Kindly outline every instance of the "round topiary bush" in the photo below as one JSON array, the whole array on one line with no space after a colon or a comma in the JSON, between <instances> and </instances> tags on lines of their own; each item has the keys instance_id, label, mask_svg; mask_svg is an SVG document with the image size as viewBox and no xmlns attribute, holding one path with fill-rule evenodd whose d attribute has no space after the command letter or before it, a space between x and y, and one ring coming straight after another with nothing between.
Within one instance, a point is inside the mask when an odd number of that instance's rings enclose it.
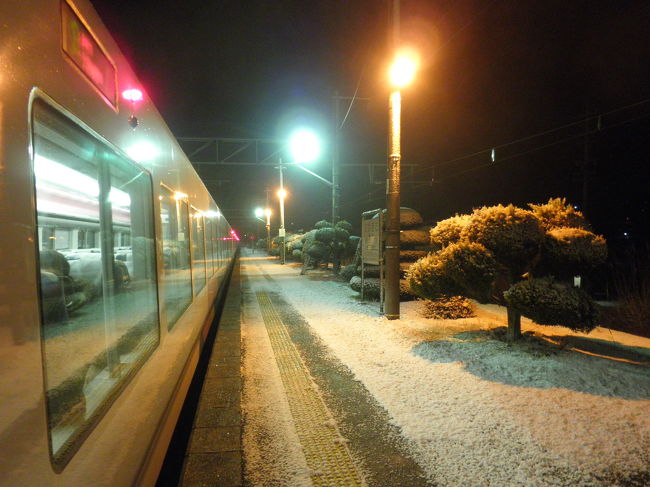
<instances>
[{"instance_id":1,"label":"round topiary bush","mask_svg":"<svg viewBox=\"0 0 650 487\"><path fill-rule=\"evenodd\" d=\"M349 235L352 231L352 224L344 220L340 220L342 221L337 222L335 226L336 227L340 228L348 232Z\"/></svg>"},{"instance_id":2,"label":"round topiary bush","mask_svg":"<svg viewBox=\"0 0 650 487\"><path fill-rule=\"evenodd\" d=\"M316 222L315 226L314 224L315 229L327 228L331 228L333 224L325 220L321 220L321 221Z\"/></svg>"},{"instance_id":3,"label":"round topiary bush","mask_svg":"<svg viewBox=\"0 0 650 487\"><path fill-rule=\"evenodd\" d=\"M364 278L364 298L373 299L379 299L380 295L380 282L379 278ZM353 276L351 279L349 284L352 289L360 293L361 293L361 277L357 276Z\"/></svg>"},{"instance_id":4,"label":"round topiary bush","mask_svg":"<svg viewBox=\"0 0 650 487\"><path fill-rule=\"evenodd\" d=\"M574 207L567 203L565 198L550 198L547 203L538 205L532 204L527 205L531 208L533 213L539 220L543 228L547 230L558 227L564 227L579 228L589 230L590 226L582 213L574 209Z\"/></svg>"},{"instance_id":5,"label":"round topiary bush","mask_svg":"<svg viewBox=\"0 0 650 487\"><path fill-rule=\"evenodd\" d=\"M461 241L449 245L439 252L438 257L443 263L440 269L458 286L465 290L465 294L482 302L488 301L491 293L492 284L497 276L498 265L491 252L481 244L465 241Z\"/></svg>"},{"instance_id":6,"label":"round topiary bush","mask_svg":"<svg viewBox=\"0 0 650 487\"><path fill-rule=\"evenodd\" d=\"M349 232L343 228L337 226L333 228L335 234L334 239L339 242L347 242L350 236Z\"/></svg>"},{"instance_id":7,"label":"round topiary bush","mask_svg":"<svg viewBox=\"0 0 650 487\"><path fill-rule=\"evenodd\" d=\"M325 227L316 230L315 236L315 240L323 243L328 244L332 242L335 238L336 234L334 228L329 227Z\"/></svg>"},{"instance_id":8,"label":"round topiary bush","mask_svg":"<svg viewBox=\"0 0 650 487\"><path fill-rule=\"evenodd\" d=\"M458 294L456 284L449 278L444 266L445 265L438 255L431 254L423 258L412 264L407 273L407 277L411 290L420 297L427 299L434 299L444 295L454 295Z\"/></svg>"},{"instance_id":9,"label":"round topiary bush","mask_svg":"<svg viewBox=\"0 0 650 487\"><path fill-rule=\"evenodd\" d=\"M460 240L464 230L470 222L470 215L458 215L438 222L435 227L431 228L429 234L431 244L437 249L441 249L449 244L454 243Z\"/></svg>"},{"instance_id":10,"label":"round topiary bush","mask_svg":"<svg viewBox=\"0 0 650 487\"><path fill-rule=\"evenodd\" d=\"M498 205L491 207L484 207L476 210L472 213L468 224L463 231L462 237L483 245L493 253L497 261L507 263L513 274L518 276L522 274L535 255L539 253L544 236L544 232L538 220L531 211L523 210L512 205L506 206Z\"/></svg>"},{"instance_id":11,"label":"round topiary bush","mask_svg":"<svg viewBox=\"0 0 650 487\"><path fill-rule=\"evenodd\" d=\"M400 246L407 248L420 245L425 245L429 244L429 230L419 229L408 229L400 231Z\"/></svg>"},{"instance_id":12,"label":"round topiary bush","mask_svg":"<svg viewBox=\"0 0 650 487\"><path fill-rule=\"evenodd\" d=\"M429 252L425 250L411 250L407 249L405 250L400 250L400 262L414 262L422 258L428 256Z\"/></svg>"},{"instance_id":13,"label":"round topiary bush","mask_svg":"<svg viewBox=\"0 0 650 487\"><path fill-rule=\"evenodd\" d=\"M521 281L513 285L508 291L504 292L504 298L509 305L523 315L542 325L551 325L564 326L576 331L588 332L597 326L596 322L598 315L596 305L583 290L555 280L550 277Z\"/></svg>"},{"instance_id":14,"label":"round topiary bush","mask_svg":"<svg viewBox=\"0 0 650 487\"><path fill-rule=\"evenodd\" d=\"M345 257L352 257L355 255L357 248L359 244L360 238L359 236L350 236L347 242L346 243Z\"/></svg>"},{"instance_id":15,"label":"round topiary bush","mask_svg":"<svg viewBox=\"0 0 650 487\"><path fill-rule=\"evenodd\" d=\"M300 261L302 260L302 256L303 254L301 250L297 249L296 249L292 251L292 256L294 260Z\"/></svg>"},{"instance_id":16,"label":"round topiary bush","mask_svg":"<svg viewBox=\"0 0 650 487\"><path fill-rule=\"evenodd\" d=\"M543 246L545 273L552 274L559 278L569 278L584 272L588 272L605 263L607 256L607 246L604 238L584 229L578 228L557 227L547 231Z\"/></svg>"},{"instance_id":17,"label":"round topiary bush","mask_svg":"<svg viewBox=\"0 0 650 487\"><path fill-rule=\"evenodd\" d=\"M317 260L323 261L328 259L330 252L330 247L326 244L322 242L318 241L314 241L308 248L304 250L309 256Z\"/></svg>"},{"instance_id":18,"label":"round topiary bush","mask_svg":"<svg viewBox=\"0 0 650 487\"><path fill-rule=\"evenodd\" d=\"M358 274L358 270L356 265L352 264L346 266L343 266L339 274L340 278L345 281L349 282L352 277Z\"/></svg>"},{"instance_id":19,"label":"round topiary bush","mask_svg":"<svg viewBox=\"0 0 650 487\"><path fill-rule=\"evenodd\" d=\"M422 224L423 220L419 212L413 209L405 207L400 207L400 228L408 228ZM383 209L382 215L385 222L387 217L387 210ZM378 219L379 215L378 213L372 217Z\"/></svg>"}]
</instances>

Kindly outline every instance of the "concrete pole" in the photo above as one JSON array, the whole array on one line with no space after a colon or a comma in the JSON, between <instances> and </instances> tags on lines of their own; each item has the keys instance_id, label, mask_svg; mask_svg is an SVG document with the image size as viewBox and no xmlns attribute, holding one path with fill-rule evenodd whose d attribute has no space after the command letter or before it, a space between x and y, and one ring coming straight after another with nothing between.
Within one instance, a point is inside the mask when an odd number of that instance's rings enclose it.
<instances>
[{"instance_id":1,"label":"concrete pole","mask_svg":"<svg viewBox=\"0 0 650 487\"><path fill-rule=\"evenodd\" d=\"M334 141L334 147L332 163L332 224L335 225L338 221L340 217L339 212L340 188L339 189L340 169L340 128L339 124L340 114L339 108L340 98L337 92L334 97L335 106Z\"/></svg>"},{"instance_id":2,"label":"concrete pole","mask_svg":"<svg viewBox=\"0 0 650 487\"><path fill-rule=\"evenodd\" d=\"M384 315L389 319L400 319L399 287L400 281L399 253L400 249L400 174L401 152L400 143L401 123L401 94L398 90L390 94L389 115L390 126L389 131L389 152L387 172L387 192L386 205L387 209L385 259L386 270L385 293L385 304Z\"/></svg>"},{"instance_id":3,"label":"concrete pole","mask_svg":"<svg viewBox=\"0 0 650 487\"><path fill-rule=\"evenodd\" d=\"M281 240L280 255L280 263L285 265L285 237L284 214L284 198L283 175L283 171L282 160L280 160L279 168L280 178L280 226L279 235Z\"/></svg>"}]
</instances>

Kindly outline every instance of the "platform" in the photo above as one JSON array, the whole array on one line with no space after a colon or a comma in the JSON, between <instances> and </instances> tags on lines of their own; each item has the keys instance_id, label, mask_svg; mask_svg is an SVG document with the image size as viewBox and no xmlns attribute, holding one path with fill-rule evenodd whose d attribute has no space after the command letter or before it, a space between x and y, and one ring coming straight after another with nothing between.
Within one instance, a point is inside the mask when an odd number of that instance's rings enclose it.
<instances>
[{"instance_id":1,"label":"platform","mask_svg":"<svg viewBox=\"0 0 650 487\"><path fill-rule=\"evenodd\" d=\"M637 487L650 478L643 456L649 452L647 408L650 404L650 370L642 357L650 357L650 340L598 328L586 336L556 327L543 327L542 331L567 343L607 343L608 350L623 357L635 353L636 362L623 363L614 356L594 356L536 338L540 327L526 319L521 325L529 340L514 347L494 338L505 317L501 308L492 305L479 308L476 317L463 320L430 320L418 316L416 303L403 303L403 319L390 322L381 316L376 302L361 302L349 288L326 271L311 271L301 277L299 264L280 265L277 260L243 248L239 278L233 281L211 358L185 462L182 487L211 486L321 486L416 487L420 486L615 485Z\"/></svg>"}]
</instances>

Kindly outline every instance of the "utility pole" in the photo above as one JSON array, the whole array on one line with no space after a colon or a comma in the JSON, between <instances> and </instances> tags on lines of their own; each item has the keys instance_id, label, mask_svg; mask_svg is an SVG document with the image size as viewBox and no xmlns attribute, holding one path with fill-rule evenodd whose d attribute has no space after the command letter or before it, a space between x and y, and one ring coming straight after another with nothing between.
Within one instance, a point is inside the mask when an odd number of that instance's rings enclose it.
<instances>
[{"instance_id":1,"label":"utility pole","mask_svg":"<svg viewBox=\"0 0 650 487\"><path fill-rule=\"evenodd\" d=\"M335 225L339 220L340 190L339 184L340 172L340 133L341 129L340 122L340 115L339 104L341 99L338 95L337 91L333 97L335 106L334 127L334 146L332 164L332 224Z\"/></svg>"},{"instance_id":2,"label":"utility pole","mask_svg":"<svg viewBox=\"0 0 650 487\"><path fill-rule=\"evenodd\" d=\"M340 158L340 144L341 134L345 120L341 123L340 116L341 112L340 107L340 101L349 101L348 112L349 113L355 101L367 101L368 98L341 96L336 91L332 98L334 102L334 143L332 159L332 223L335 224L340 220L340 197L341 193L340 182L341 167Z\"/></svg>"},{"instance_id":3,"label":"utility pole","mask_svg":"<svg viewBox=\"0 0 650 487\"><path fill-rule=\"evenodd\" d=\"M386 199L387 216L386 223L385 265L386 269L384 316L390 320L400 318L399 284L400 280L399 256L400 238L400 174L401 152L400 144L401 128L401 94L398 88L391 92L389 102L389 132ZM397 51L399 44L399 0L393 0L393 52Z\"/></svg>"}]
</instances>

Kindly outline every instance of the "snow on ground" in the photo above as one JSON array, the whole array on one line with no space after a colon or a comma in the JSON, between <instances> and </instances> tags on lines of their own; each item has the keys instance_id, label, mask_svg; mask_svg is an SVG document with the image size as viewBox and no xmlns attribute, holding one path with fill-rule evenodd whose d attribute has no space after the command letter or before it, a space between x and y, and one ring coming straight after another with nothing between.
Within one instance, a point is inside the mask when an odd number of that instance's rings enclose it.
<instances>
[{"instance_id":1,"label":"snow on ground","mask_svg":"<svg viewBox=\"0 0 650 487\"><path fill-rule=\"evenodd\" d=\"M591 486L642 485L643 480L630 484L630 477L650 478L650 340L598 328L587 336L559 327L541 327L524 319L521 330L546 335L556 341L568 338L583 344L618 344L620 353L646 365L637 365L589 355L530 339L514 346L496 339L487 331L506 324L505 311L497 306L480 307L476 317L460 320L432 320L421 317L418 302L402 303L400 320L389 321L379 315L377 303L359 303L357 294L343 283L325 279L316 272L299 277L299 267L268 261L246 262L245 273L270 275L288 302L297 309L336 357L344 363L375 397L409 441L413 457L438 486ZM265 279L257 279L254 286L269 286Z\"/></svg>"}]
</instances>

